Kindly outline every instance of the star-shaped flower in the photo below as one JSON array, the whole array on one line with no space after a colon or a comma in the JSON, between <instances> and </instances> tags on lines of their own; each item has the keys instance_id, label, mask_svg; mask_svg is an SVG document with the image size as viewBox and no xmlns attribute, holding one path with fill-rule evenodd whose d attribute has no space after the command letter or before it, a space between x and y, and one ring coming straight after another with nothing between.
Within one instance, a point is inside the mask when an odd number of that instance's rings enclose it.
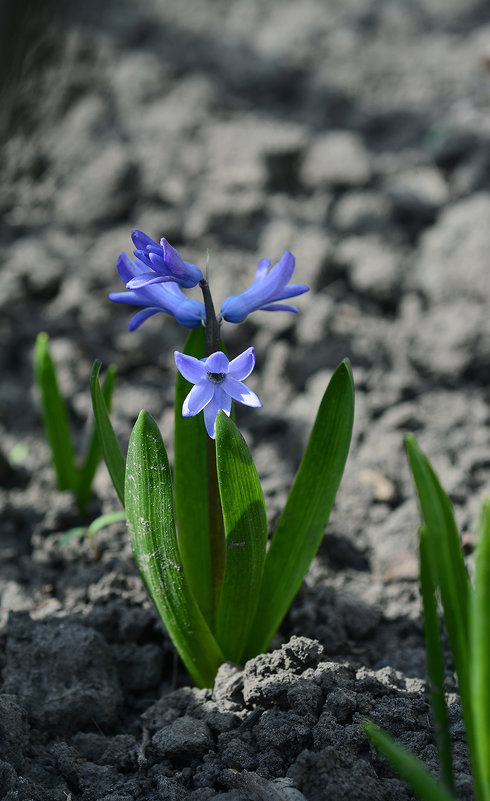
<instances>
[{"instance_id":1,"label":"star-shaped flower","mask_svg":"<svg viewBox=\"0 0 490 801\"><path fill-rule=\"evenodd\" d=\"M230 362L223 352L218 351L203 360L175 351L175 360L178 370L186 379L195 385L187 396L183 404L182 413L184 417L194 416L203 410L205 424L208 435L214 440L216 436L216 418L218 411L222 410L229 416L233 399L251 407L261 407L262 404L256 394L241 382L252 373L255 362L254 348L250 347L246 351Z\"/></svg>"},{"instance_id":2,"label":"star-shaped flower","mask_svg":"<svg viewBox=\"0 0 490 801\"><path fill-rule=\"evenodd\" d=\"M298 308L277 302L308 292L309 288L305 285L288 284L294 271L295 261L293 254L286 250L278 263L276 263L269 272L270 260L264 259L259 262L255 277L250 287L240 295L230 296L223 301L220 312L219 317L233 323L241 322L254 310L280 311L278 310L296 312Z\"/></svg>"}]
</instances>

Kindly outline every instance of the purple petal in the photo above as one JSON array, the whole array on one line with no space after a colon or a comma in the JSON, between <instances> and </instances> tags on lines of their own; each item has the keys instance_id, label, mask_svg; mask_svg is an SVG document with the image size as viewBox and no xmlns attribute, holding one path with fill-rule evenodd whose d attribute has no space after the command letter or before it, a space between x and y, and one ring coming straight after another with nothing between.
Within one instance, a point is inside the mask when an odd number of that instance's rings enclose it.
<instances>
[{"instance_id":1,"label":"purple petal","mask_svg":"<svg viewBox=\"0 0 490 801\"><path fill-rule=\"evenodd\" d=\"M160 253L156 253L151 251L148 252L148 257L155 271L164 274L171 274L179 271L174 271L171 266L167 261L162 251L160 249Z\"/></svg>"},{"instance_id":2,"label":"purple petal","mask_svg":"<svg viewBox=\"0 0 490 801\"><path fill-rule=\"evenodd\" d=\"M277 301L300 295L309 291L309 287L305 285L292 284L283 288L276 294L274 296L273 300Z\"/></svg>"},{"instance_id":3,"label":"purple petal","mask_svg":"<svg viewBox=\"0 0 490 801\"><path fill-rule=\"evenodd\" d=\"M137 260L132 261L124 251L120 255L117 261L117 271L122 281L126 284L136 275L137 275L143 271L143 265Z\"/></svg>"},{"instance_id":4,"label":"purple petal","mask_svg":"<svg viewBox=\"0 0 490 801\"><path fill-rule=\"evenodd\" d=\"M253 369L255 364L255 359L254 348L252 346L229 363L229 375L238 380L243 380L249 376Z\"/></svg>"},{"instance_id":5,"label":"purple petal","mask_svg":"<svg viewBox=\"0 0 490 801\"><path fill-rule=\"evenodd\" d=\"M136 249L133 252L133 253L137 260L141 261L145 265L150 268L152 268L152 264L149 258L148 252L146 250Z\"/></svg>"},{"instance_id":6,"label":"purple petal","mask_svg":"<svg viewBox=\"0 0 490 801\"><path fill-rule=\"evenodd\" d=\"M282 287L285 287L293 275L295 264L295 258L291 252L286 250L278 263L274 265L264 280L262 286L263 293L267 293L266 300L272 300Z\"/></svg>"},{"instance_id":7,"label":"purple petal","mask_svg":"<svg viewBox=\"0 0 490 801\"><path fill-rule=\"evenodd\" d=\"M271 262L269 259L263 259L259 261L257 269L255 275L253 283L258 281L262 281L266 276L270 266Z\"/></svg>"},{"instance_id":8,"label":"purple petal","mask_svg":"<svg viewBox=\"0 0 490 801\"><path fill-rule=\"evenodd\" d=\"M297 313L298 311L297 307L288 305L281 303L272 303L261 307L260 310L271 311L288 311L292 312Z\"/></svg>"},{"instance_id":9,"label":"purple petal","mask_svg":"<svg viewBox=\"0 0 490 801\"><path fill-rule=\"evenodd\" d=\"M204 416L205 426L208 434L212 439L216 438L215 426L217 413L221 409L229 416L231 409L231 398L227 393L223 391L223 385L216 384L213 398L204 408Z\"/></svg>"},{"instance_id":10,"label":"purple petal","mask_svg":"<svg viewBox=\"0 0 490 801\"><path fill-rule=\"evenodd\" d=\"M134 229L131 234L131 238L134 244L136 249L145 251L147 247L154 247L158 249L158 243L142 231L138 229Z\"/></svg>"},{"instance_id":11,"label":"purple petal","mask_svg":"<svg viewBox=\"0 0 490 801\"><path fill-rule=\"evenodd\" d=\"M165 284L165 292L174 295L181 300L184 298L188 299L186 295L182 291L181 287L175 282L170 282ZM202 305L204 309L204 304L199 304Z\"/></svg>"},{"instance_id":12,"label":"purple petal","mask_svg":"<svg viewBox=\"0 0 490 801\"><path fill-rule=\"evenodd\" d=\"M186 273L189 279L192 279L192 284L189 286L194 286L198 283L203 279L203 274L200 268L193 264L187 261L183 261L186 269Z\"/></svg>"},{"instance_id":13,"label":"purple petal","mask_svg":"<svg viewBox=\"0 0 490 801\"><path fill-rule=\"evenodd\" d=\"M126 285L127 289L133 290L141 289L150 285L175 281L175 277L168 275L155 275L155 273L144 273L131 279Z\"/></svg>"},{"instance_id":14,"label":"purple petal","mask_svg":"<svg viewBox=\"0 0 490 801\"><path fill-rule=\"evenodd\" d=\"M205 318L205 310L203 304L193 299L186 299L185 301L174 305L170 313L174 315L175 318L182 326L190 328L196 328L201 326ZM161 285L162 287L168 285Z\"/></svg>"},{"instance_id":15,"label":"purple petal","mask_svg":"<svg viewBox=\"0 0 490 801\"><path fill-rule=\"evenodd\" d=\"M184 378L194 384L198 384L202 379L206 377L207 369L205 365L199 360L191 356L175 351L174 356L177 368Z\"/></svg>"},{"instance_id":16,"label":"purple petal","mask_svg":"<svg viewBox=\"0 0 490 801\"><path fill-rule=\"evenodd\" d=\"M232 398L246 405L254 407L261 407L262 404L256 394L241 382L228 375L224 380L222 384L223 390Z\"/></svg>"},{"instance_id":17,"label":"purple petal","mask_svg":"<svg viewBox=\"0 0 490 801\"><path fill-rule=\"evenodd\" d=\"M205 378L199 383L195 385L185 399L182 408L182 415L185 417L194 416L200 412L211 400L215 391L215 386L209 379Z\"/></svg>"},{"instance_id":18,"label":"purple petal","mask_svg":"<svg viewBox=\"0 0 490 801\"><path fill-rule=\"evenodd\" d=\"M111 301L128 305L142 305L134 300L133 293L131 292L111 292L108 296Z\"/></svg>"},{"instance_id":19,"label":"purple petal","mask_svg":"<svg viewBox=\"0 0 490 801\"><path fill-rule=\"evenodd\" d=\"M163 310L156 308L148 308L140 311L135 314L130 320L129 329L131 332L135 330L144 322L150 317L156 314L161 312Z\"/></svg>"},{"instance_id":20,"label":"purple petal","mask_svg":"<svg viewBox=\"0 0 490 801\"><path fill-rule=\"evenodd\" d=\"M161 238L160 243L166 265L168 265L167 269L177 274L181 274L186 272L185 262L184 261L176 249L172 247L168 241L164 238Z\"/></svg>"},{"instance_id":21,"label":"purple petal","mask_svg":"<svg viewBox=\"0 0 490 801\"><path fill-rule=\"evenodd\" d=\"M219 317L233 323L239 323L243 321L251 311L255 310L256 306L253 301L254 300L247 302L248 298L244 299L245 292L243 295L233 296L226 297L221 306Z\"/></svg>"},{"instance_id":22,"label":"purple petal","mask_svg":"<svg viewBox=\"0 0 490 801\"><path fill-rule=\"evenodd\" d=\"M207 372L216 373L228 373L229 367L229 362L225 354L221 351L217 351L209 356L205 361L205 367Z\"/></svg>"}]
</instances>

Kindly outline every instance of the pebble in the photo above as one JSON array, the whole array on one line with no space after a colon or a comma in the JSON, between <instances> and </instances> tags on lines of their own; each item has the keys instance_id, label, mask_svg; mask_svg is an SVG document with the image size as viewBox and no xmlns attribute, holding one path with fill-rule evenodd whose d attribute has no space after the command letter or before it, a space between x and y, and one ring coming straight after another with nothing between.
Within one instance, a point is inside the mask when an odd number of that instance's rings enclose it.
<instances>
[{"instance_id":1,"label":"pebble","mask_svg":"<svg viewBox=\"0 0 490 801\"><path fill-rule=\"evenodd\" d=\"M351 285L357 291L368 295L378 302L395 305L401 293L401 280L402 276L400 255L375 237L351 237L341 242L336 252L336 259L339 264L344 265Z\"/></svg>"},{"instance_id":2,"label":"pebble","mask_svg":"<svg viewBox=\"0 0 490 801\"><path fill-rule=\"evenodd\" d=\"M490 275L489 264L490 242L490 193L481 192L450 205L443 212L435 225L428 230L422 238L419 257L410 276L410 284L424 291L431 302L445 302L452 299L466 297L479 302L490 296Z\"/></svg>"},{"instance_id":3,"label":"pebble","mask_svg":"<svg viewBox=\"0 0 490 801\"><path fill-rule=\"evenodd\" d=\"M384 231L388 226L392 209L391 204L386 195L379 192L353 190L340 197L332 213L332 223L339 231L359 234Z\"/></svg>"},{"instance_id":4,"label":"pebble","mask_svg":"<svg viewBox=\"0 0 490 801\"><path fill-rule=\"evenodd\" d=\"M387 196L391 202L394 211L403 221L408 217L414 221L427 224L433 221L437 213L449 200L449 192L448 187L441 173L436 167L426 166L420 166L394 175L387 180L385 188Z\"/></svg>"},{"instance_id":5,"label":"pebble","mask_svg":"<svg viewBox=\"0 0 490 801\"><path fill-rule=\"evenodd\" d=\"M342 187L350 187L363 186L369 182L371 175L371 166L369 154L359 135L348 131L337 131L319 135L313 140L306 154L301 170L300 178L304 186L311 191L327 186Z\"/></svg>"},{"instance_id":6,"label":"pebble","mask_svg":"<svg viewBox=\"0 0 490 801\"><path fill-rule=\"evenodd\" d=\"M32 622L27 613L20 612L10 616L7 629L7 662L4 671L4 691L17 695L19 703L25 708L32 723L61 738L87 726L111 727L116 722L122 698L117 678L108 647L101 635L94 630L79 624L58 621ZM50 654L56 669L48 672L41 670L46 654ZM24 648L27 640L30 649Z\"/></svg>"},{"instance_id":7,"label":"pebble","mask_svg":"<svg viewBox=\"0 0 490 801\"><path fill-rule=\"evenodd\" d=\"M137 197L137 169L125 147L115 142L105 146L98 155L86 166L82 166L74 175L70 175L65 184L56 195L56 212L59 222L69 227L81 229L128 214Z\"/></svg>"},{"instance_id":8,"label":"pebble","mask_svg":"<svg viewBox=\"0 0 490 801\"><path fill-rule=\"evenodd\" d=\"M152 744L156 749L161 757L175 757L182 759L203 756L213 745L213 739L208 725L203 721L186 715L176 720L170 725L162 728L153 735Z\"/></svg>"}]
</instances>

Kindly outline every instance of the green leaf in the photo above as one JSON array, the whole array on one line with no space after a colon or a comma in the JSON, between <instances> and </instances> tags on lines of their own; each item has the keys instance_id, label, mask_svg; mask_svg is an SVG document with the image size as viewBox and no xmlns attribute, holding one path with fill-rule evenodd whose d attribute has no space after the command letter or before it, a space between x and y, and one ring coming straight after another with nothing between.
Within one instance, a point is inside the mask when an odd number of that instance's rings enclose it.
<instances>
[{"instance_id":1,"label":"green leaf","mask_svg":"<svg viewBox=\"0 0 490 801\"><path fill-rule=\"evenodd\" d=\"M46 437L51 449L56 475L58 489L76 491L78 477L66 406L59 390L56 373L56 369L49 352L49 336L45 333L39 333L36 340L34 352L34 369L41 396L43 420Z\"/></svg>"},{"instance_id":2,"label":"green leaf","mask_svg":"<svg viewBox=\"0 0 490 801\"><path fill-rule=\"evenodd\" d=\"M363 728L366 734L376 747L391 764L394 769L411 788L416 795L423 801L455 801L455 797L444 789L442 785L436 780L421 761L411 753L397 743L371 721L363 721Z\"/></svg>"},{"instance_id":3,"label":"green leaf","mask_svg":"<svg viewBox=\"0 0 490 801\"><path fill-rule=\"evenodd\" d=\"M192 592L186 571L183 565L176 537L172 481L166 451L157 425L150 415L143 411L139 416L131 434L128 451L125 485L125 503L132 548L136 563L150 595L182 660L196 684L201 687L212 687L219 665L224 661L224 657L203 616Z\"/></svg>"},{"instance_id":4,"label":"green leaf","mask_svg":"<svg viewBox=\"0 0 490 801\"><path fill-rule=\"evenodd\" d=\"M266 650L299 588L320 545L343 473L351 440L354 410L354 394L352 374L348 360L344 360L335 371L324 394L310 438L287 502L272 539L266 558L260 596L255 619L245 651L245 659Z\"/></svg>"},{"instance_id":5,"label":"green leaf","mask_svg":"<svg viewBox=\"0 0 490 801\"><path fill-rule=\"evenodd\" d=\"M126 512L121 510L116 510L99 516L87 527L87 534L90 536L94 536L103 528L118 522L122 522L126 520Z\"/></svg>"},{"instance_id":6,"label":"green leaf","mask_svg":"<svg viewBox=\"0 0 490 801\"><path fill-rule=\"evenodd\" d=\"M451 504L428 460L419 448L414 437L410 434L406 439L406 448L419 499L421 509L427 532L427 552L432 572L440 591L446 626L453 655L463 707L469 746L472 752L473 734L470 701L469 670L469 602L470 586L464 563L463 554Z\"/></svg>"},{"instance_id":7,"label":"green leaf","mask_svg":"<svg viewBox=\"0 0 490 801\"><path fill-rule=\"evenodd\" d=\"M207 481L207 470L206 433L203 413L185 419L182 415L182 404L193 385L177 372L175 404L174 463L173 469L177 526L180 552L185 571L198 604L205 618L211 620L211 598L209 520ZM201 327L190 331L183 352L198 359L203 358L205 354L205 329Z\"/></svg>"},{"instance_id":8,"label":"green leaf","mask_svg":"<svg viewBox=\"0 0 490 801\"><path fill-rule=\"evenodd\" d=\"M486 500L482 506L475 570L475 587L471 599L470 632L471 654L470 681L471 702L473 714L475 741L475 768L479 774L481 793L478 797L485 801L490 801L490 501Z\"/></svg>"},{"instance_id":9,"label":"green leaf","mask_svg":"<svg viewBox=\"0 0 490 801\"><path fill-rule=\"evenodd\" d=\"M88 527L82 526L71 528L64 534L60 540L60 546L64 546L70 541L77 536L86 536L90 538L94 538L98 531L107 526L117 522L121 522L126 520L126 512L119 510L101 515L94 519Z\"/></svg>"},{"instance_id":10,"label":"green leaf","mask_svg":"<svg viewBox=\"0 0 490 801\"><path fill-rule=\"evenodd\" d=\"M96 427L103 455L115 489L124 506L124 490L125 460L112 426L107 409L106 403L100 386L99 375L101 364L100 360L96 360L93 365L91 377L91 395Z\"/></svg>"},{"instance_id":11,"label":"green leaf","mask_svg":"<svg viewBox=\"0 0 490 801\"><path fill-rule=\"evenodd\" d=\"M67 530L60 539L59 543L60 547L66 546L70 541L76 537L81 536L86 536L88 528L84 526L76 526L78 527L73 527Z\"/></svg>"},{"instance_id":12,"label":"green leaf","mask_svg":"<svg viewBox=\"0 0 490 801\"><path fill-rule=\"evenodd\" d=\"M216 453L218 478L225 530L226 544L225 570L216 623L215 634L226 658L240 664L245 645L257 606L262 576L267 538L267 518L264 499L258 475L249 450L245 441L235 424L222 412L218 412L216 424Z\"/></svg>"},{"instance_id":13,"label":"green leaf","mask_svg":"<svg viewBox=\"0 0 490 801\"><path fill-rule=\"evenodd\" d=\"M83 513L90 499L92 492L92 486L96 471L102 455L101 447L97 431L97 427L94 420L90 434L84 460L79 472L79 478L77 492L77 499L80 512ZM115 365L109 365L102 387L102 394L109 414L111 408L111 404L117 369Z\"/></svg>"},{"instance_id":14,"label":"green leaf","mask_svg":"<svg viewBox=\"0 0 490 801\"><path fill-rule=\"evenodd\" d=\"M440 632L440 623L437 611L436 586L433 578L431 565L428 550L427 531L423 526L420 531L420 579L424 618L424 631L430 694L436 741L442 769L443 779L447 789L454 794L454 786L449 722L444 689L444 663Z\"/></svg>"}]
</instances>

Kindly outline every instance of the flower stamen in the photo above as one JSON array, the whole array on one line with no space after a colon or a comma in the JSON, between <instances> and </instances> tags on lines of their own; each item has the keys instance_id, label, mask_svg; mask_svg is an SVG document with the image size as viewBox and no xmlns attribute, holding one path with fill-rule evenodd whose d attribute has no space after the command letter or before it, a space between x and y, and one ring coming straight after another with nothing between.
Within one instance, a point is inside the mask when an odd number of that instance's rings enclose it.
<instances>
[{"instance_id":1,"label":"flower stamen","mask_svg":"<svg viewBox=\"0 0 490 801\"><path fill-rule=\"evenodd\" d=\"M208 377L213 383L217 384L221 383L224 379L225 377L225 373L221 372L222 373L217 373L207 372Z\"/></svg>"}]
</instances>

